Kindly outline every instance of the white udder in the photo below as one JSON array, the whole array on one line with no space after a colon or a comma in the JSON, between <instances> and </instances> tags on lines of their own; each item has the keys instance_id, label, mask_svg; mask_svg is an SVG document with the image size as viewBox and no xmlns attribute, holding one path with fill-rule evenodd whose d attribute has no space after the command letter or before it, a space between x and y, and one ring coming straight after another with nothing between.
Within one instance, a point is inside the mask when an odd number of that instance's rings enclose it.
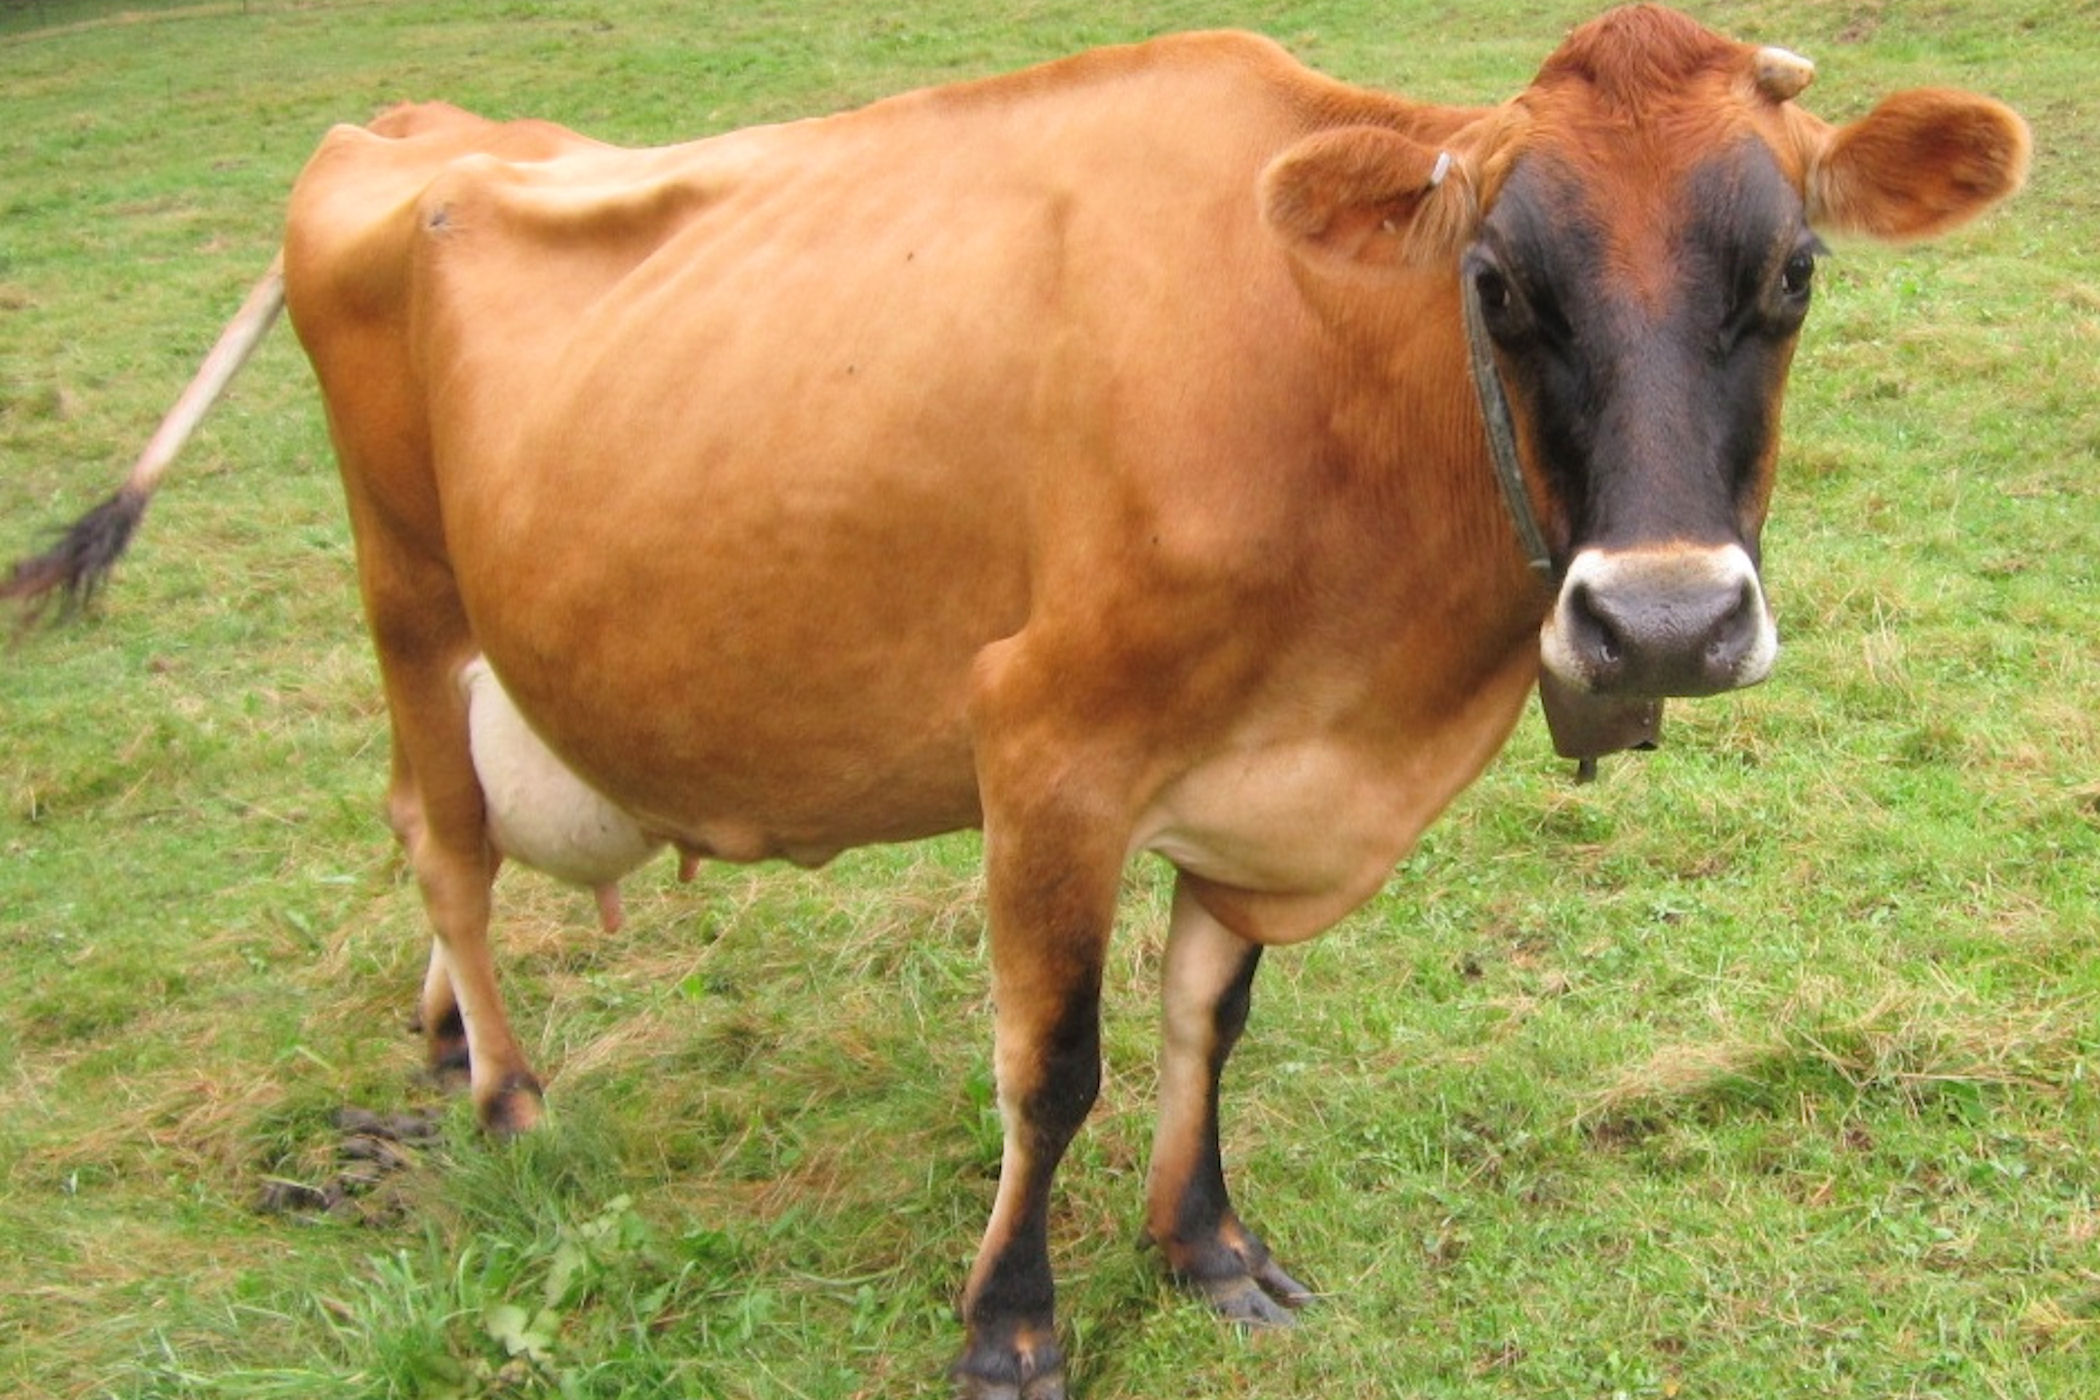
<instances>
[{"instance_id":1,"label":"white udder","mask_svg":"<svg viewBox=\"0 0 2100 1400\"><path fill-rule=\"evenodd\" d=\"M665 845L647 835L633 818L590 786L563 763L532 730L483 657L475 657L462 672L461 682L467 697L470 750L486 801L490 838L504 856L568 882L597 890L608 927L617 924L616 884Z\"/></svg>"}]
</instances>

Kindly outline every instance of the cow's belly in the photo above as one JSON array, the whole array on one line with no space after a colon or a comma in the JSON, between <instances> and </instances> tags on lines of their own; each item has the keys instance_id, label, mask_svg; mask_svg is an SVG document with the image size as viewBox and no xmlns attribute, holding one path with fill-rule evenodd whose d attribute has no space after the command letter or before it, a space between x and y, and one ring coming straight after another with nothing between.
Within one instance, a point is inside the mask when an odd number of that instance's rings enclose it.
<instances>
[{"instance_id":1,"label":"cow's belly","mask_svg":"<svg viewBox=\"0 0 2100 1400\"><path fill-rule=\"evenodd\" d=\"M728 660L702 636L645 626L615 645L567 644L551 669L527 663L520 684L545 688L528 712L551 748L654 835L672 840L692 854L741 861L782 857L813 865L849 847L921 837L976 824L981 814L966 715L967 667L922 654L890 656L891 673L876 674L866 653L846 658L787 652ZM718 673L727 667L739 672L732 683ZM584 669L601 679L579 680Z\"/></svg>"},{"instance_id":2,"label":"cow's belly","mask_svg":"<svg viewBox=\"0 0 2100 1400\"><path fill-rule=\"evenodd\" d=\"M1039 341L937 295L948 283L1018 285L999 233L887 218L877 226L902 245L879 256L789 208L763 220L726 209L693 224L544 341L559 348L543 361L520 362L485 319L509 304L484 287L495 275L462 255L445 264L438 317L483 356L452 361L459 384L434 435L448 549L476 638L522 710L567 763L657 833L724 858L797 857L972 825L980 817L967 715L972 662L982 648L1027 619L1030 503L1025 471L1048 452L1034 401Z\"/></svg>"},{"instance_id":3,"label":"cow's belly","mask_svg":"<svg viewBox=\"0 0 2100 1400\"><path fill-rule=\"evenodd\" d=\"M539 733L564 760L647 828L695 853L738 861L782 856L811 864L849 846L910 839L974 824L981 818L967 712L973 659L984 645L1019 626L1026 604L1021 552L980 521L939 512L841 508L855 524L842 527L838 509L799 506L792 495L730 499L662 482L630 502L614 492L571 528L520 530L501 549L484 545L461 575L478 641ZM681 538L667 537L662 521L690 521Z\"/></svg>"}]
</instances>

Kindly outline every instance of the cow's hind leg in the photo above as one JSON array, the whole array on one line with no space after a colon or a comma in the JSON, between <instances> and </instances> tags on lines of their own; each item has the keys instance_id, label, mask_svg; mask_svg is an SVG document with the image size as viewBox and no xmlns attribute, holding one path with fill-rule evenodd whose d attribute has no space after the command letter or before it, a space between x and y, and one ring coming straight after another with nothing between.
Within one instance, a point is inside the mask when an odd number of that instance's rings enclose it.
<instances>
[{"instance_id":1,"label":"cow's hind leg","mask_svg":"<svg viewBox=\"0 0 2100 1400\"><path fill-rule=\"evenodd\" d=\"M495 856L484 840L447 845L441 834L448 828L467 829L433 816L430 830L412 858L436 941L424 991L425 1032L436 1074L456 1073L458 1046L463 1038L473 1101L482 1127L502 1137L532 1129L540 1117L542 1090L514 1037L498 993L488 937ZM431 1020L433 1003L440 1007L449 1000L452 1013ZM441 970L448 991L432 989Z\"/></svg>"},{"instance_id":2,"label":"cow's hind leg","mask_svg":"<svg viewBox=\"0 0 2100 1400\"><path fill-rule=\"evenodd\" d=\"M422 988L411 1028L424 1037L432 1079L451 1088L466 1085L470 1063L464 1023L445 963L442 943L433 937ZM386 819L402 848L412 858L425 830L422 802L405 757L403 741L397 730L392 743L392 775L386 799Z\"/></svg>"},{"instance_id":3,"label":"cow's hind leg","mask_svg":"<svg viewBox=\"0 0 2100 1400\"><path fill-rule=\"evenodd\" d=\"M475 649L447 567L388 537L385 529L356 513L368 613L387 699L395 748L394 777L388 800L389 821L403 841L436 942L424 981L419 1017L435 1074L447 1078L466 1068L480 1122L493 1133L510 1134L531 1128L540 1116L541 1090L508 1023L498 992L489 941L492 887L499 858L488 838L486 810L469 745L465 698L458 681L460 668Z\"/></svg>"},{"instance_id":4,"label":"cow's hind leg","mask_svg":"<svg viewBox=\"0 0 2100 1400\"><path fill-rule=\"evenodd\" d=\"M479 1120L490 1131L505 1136L532 1128L540 1116L541 1088L513 1035L498 992L489 938L493 880L499 858L487 838L483 803L466 748L464 708L450 675L441 667L436 682L389 673L390 703L416 705L395 713L415 719L397 724L421 800L423 822L408 850L435 940L424 982L420 1014L433 1073L444 1079L466 1069Z\"/></svg>"},{"instance_id":5,"label":"cow's hind leg","mask_svg":"<svg viewBox=\"0 0 2100 1400\"><path fill-rule=\"evenodd\" d=\"M433 1079L449 1088L459 1088L470 1080L471 1064L464 1019L447 970L442 943L433 938L413 1028L423 1035L427 1050L428 1066Z\"/></svg>"},{"instance_id":6,"label":"cow's hind leg","mask_svg":"<svg viewBox=\"0 0 2100 1400\"><path fill-rule=\"evenodd\" d=\"M1245 1025L1262 948L1233 934L1203 908L1183 879L1177 887L1163 972L1164 1033L1160 1077L1160 1113L1147 1189L1148 1229L1175 1277L1206 1298L1226 1318L1250 1326L1287 1324L1293 1309L1312 1301L1313 1294L1276 1264L1263 1242L1240 1221L1227 1196L1219 1137L1219 1086L1223 1069Z\"/></svg>"}]
</instances>

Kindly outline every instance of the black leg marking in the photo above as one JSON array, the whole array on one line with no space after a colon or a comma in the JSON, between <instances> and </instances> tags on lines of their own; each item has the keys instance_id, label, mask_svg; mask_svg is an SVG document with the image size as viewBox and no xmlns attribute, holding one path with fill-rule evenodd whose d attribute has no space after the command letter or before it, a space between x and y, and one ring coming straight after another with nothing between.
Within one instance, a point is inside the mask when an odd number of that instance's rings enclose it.
<instances>
[{"instance_id":1,"label":"black leg marking","mask_svg":"<svg viewBox=\"0 0 2100 1400\"><path fill-rule=\"evenodd\" d=\"M952 1371L959 1393L971 1400L1064 1400L1064 1353L1055 1336L1055 1293L1047 1242L1050 1195L1055 1170L1097 1098L1100 1079L1099 964L1077 968L1055 1022L1031 1036L1019 1025L1027 1016L1001 1012L1001 1072L1011 1065L1008 1048L1021 1050L1019 1076L1032 1070L1033 1083L1010 1098L999 1198L964 1306L968 1344ZM1024 1043L1032 1038L1040 1048L1027 1056Z\"/></svg>"},{"instance_id":2,"label":"black leg marking","mask_svg":"<svg viewBox=\"0 0 2100 1400\"><path fill-rule=\"evenodd\" d=\"M1149 1226L1172 1274L1229 1319L1247 1326L1287 1325L1290 1311L1311 1301L1314 1294L1274 1263L1265 1244L1237 1218L1226 1183L1219 1137L1220 1085L1223 1071L1246 1026L1251 1005L1251 988L1263 951L1220 926L1184 888L1178 892L1165 972L1165 1036L1161 1072L1161 1115L1148 1191Z\"/></svg>"}]
</instances>

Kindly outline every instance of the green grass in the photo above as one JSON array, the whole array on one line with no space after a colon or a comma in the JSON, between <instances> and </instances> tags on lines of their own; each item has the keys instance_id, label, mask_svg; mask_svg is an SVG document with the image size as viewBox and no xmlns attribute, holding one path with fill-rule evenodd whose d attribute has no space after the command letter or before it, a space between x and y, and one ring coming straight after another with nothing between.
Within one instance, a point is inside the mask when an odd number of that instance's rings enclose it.
<instances>
[{"instance_id":1,"label":"green grass","mask_svg":"<svg viewBox=\"0 0 2100 1400\"><path fill-rule=\"evenodd\" d=\"M1108 989L1106 1091L1064 1174L1053 1244L1082 1395L2076 1398L2100 1393L2100 504L2100 155L2088 8L2071 0L1891 6L1748 0L1699 7L1717 25L1818 58L1817 110L1850 116L1895 85L1946 81L1996 92L2036 124L2033 187L1982 227L1915 251L1847 248L1830 265L1797 367L1767 569L1787 648L1771 684L1671 711L1668 747L1575 789L1533 720L1370 907L1312 946L1269 959L1229 1092L1227 1141L1243 1204L1293 1268L1332 1296L1291 1333L1241 1339L1171 1293L1138 1240L1165 880L1135 868ZM418 902L377 816L386 741L334 475L308 371L281 331L183 460L97 613L0 658L0 1393L61 1397L884 1396L931 1393L959 1338L951 1310L990 1199L998 1152L973 837L850 855L823 873L721 867L682 887L657 870L630 884L628 933L597 934L585 896L507 873L499 941L515 1020L552 1085L553 1130L499 1149L424 1083L406 1023L426 943ZM1585 5L1377 3L680 4L206 4L144 10L53 0L0 12L0 556L14 557L109 489L274 247L287 184L324 128L408 95L557 119L620 141L662 141L814 111L1161 29L1232 21L1267 30L1336 75L1453 100L1512 92ZM335 1178L341 1105L442 1111L442 1141L337 1217L258 1213L267 1182Z\"/></svg>"}]
</instances>

